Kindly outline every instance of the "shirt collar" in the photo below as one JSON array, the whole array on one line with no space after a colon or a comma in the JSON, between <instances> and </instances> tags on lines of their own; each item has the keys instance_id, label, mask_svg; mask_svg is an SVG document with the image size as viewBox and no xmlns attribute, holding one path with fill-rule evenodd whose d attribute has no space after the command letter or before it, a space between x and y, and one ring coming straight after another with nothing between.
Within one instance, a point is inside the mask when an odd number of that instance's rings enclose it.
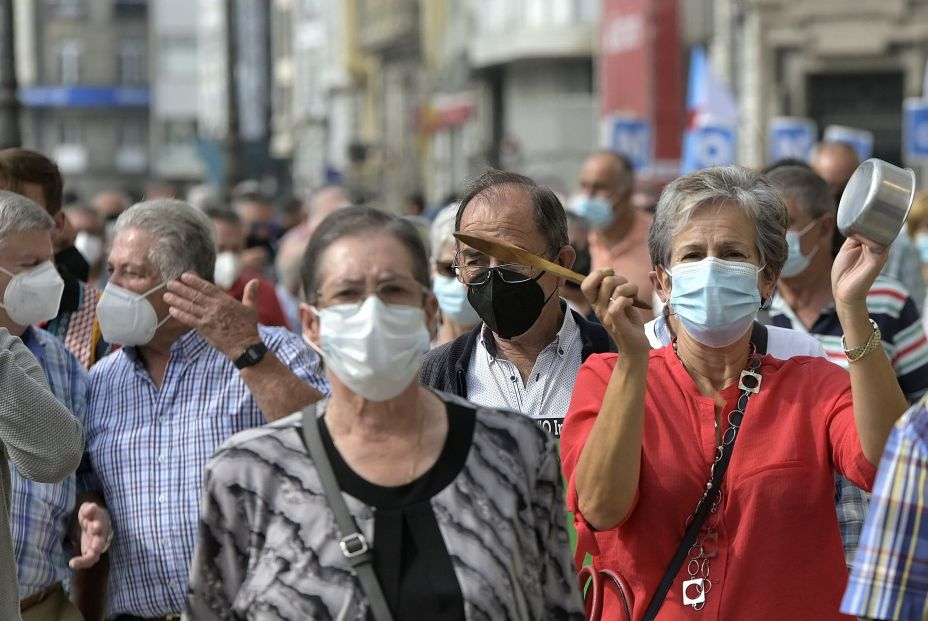
<instances>
[{"instance_id":1,"label":"shirt collar","mask_svg":"<svg viewBox=\"0 0 928 621\"><path fill-rule=\"evenodd\" d=\"M201 354L209 345L207 341L195 330L191 329L180 336L171 346L170 351L172 359L184 359L191 361ZM127 346L122 349L131 361L139 362L137 346Z\"/></svg>"},{"instance_id":2,"label":"shirt collar","mask_svg":"<svg viewBox=\"0 0 928 621\"><path fill-rule=\"evenodd\" d=\"M28 326L24 332L20 337L21 340L40 363L43 361L45 350L44 345L39 340L35 332L35 328L31 326Z\"/></svg>"},{"instance_id":3,"label":"shirt collar","mask_svg":"<svg viewBox=\"0 0 928 621\"><path fill-rule=\"evenodd\" d=\"M545 348L543 352L552 348L556 349L558 354L562 356L566 353L567 345L573 338L579 338L579 329L573 316L573 312L569 308L564 299L559 299L561 309L564 315L562 325L552 341ZM497 360L497 349L494 337L492 332L486 324L484 324L481 333L480 345L491 355L491 362Z\"/></svg>"},{"instance_id":4,"label":"shirt collar","mask_svg":"<svg viewBox=\"0 0 928 621\"><path fill-rule=\"evenodd\" d=\"M809 331L795 313L791 306L785 301L778 291L775 291L772 298L769 313L771 316L780 315L784 316L790 321L792 329L807 333ZM829 304L819 312L819 319L824 315L830 315L836 312L834 303Z\"/></svg>"}]
</instances>

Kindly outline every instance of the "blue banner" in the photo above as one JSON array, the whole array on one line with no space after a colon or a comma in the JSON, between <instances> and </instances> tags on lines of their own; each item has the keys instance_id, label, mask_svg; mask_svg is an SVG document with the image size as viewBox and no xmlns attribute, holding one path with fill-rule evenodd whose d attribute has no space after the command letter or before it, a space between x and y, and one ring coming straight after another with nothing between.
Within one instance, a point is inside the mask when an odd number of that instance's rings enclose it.
<instances>
[{"instance_id":1,"label":"blue banner","mask_svg":"<svg viewBox=\"0 0 928 621\"><path fill-rule=\"evenodd\" d=\"M905 147L905 159L910 161L915 160L928 160L928 100L922 99L907 99L904 104L903 140Z\"/></svg>"},{"instance_id":2,"label":"blue banner","mask_svg":"<svg viewBox=\"0 0 928 621\"><path fill-rule=\"evenodd\" d=\"M642 119L630 117L616 116L605 119L606 147L627 157L636 171L648 169L652 166L652 130L651 123Z\"/></svg>"},{"instance_id":3,"label":"blue banner","mask_svg":"<svg viewBox=\"0 0 928 621\"><path fill-rule=\"evenodd\" d=\"M682 174L687 174L703 168L718 166L726 166L734 163L736 147L736 135L733 128L720 124L716 125L709 124L686 131L684 136L682 170Z\"/></svg>"},{"instance_id":4,"label":"blue banner","mask_svg":"<svg viewBox=\"0 0 928 621\"><path fill-rule=\"evenodd\" d=\"M18 95L23 106L30 107L67 107L90 108L136 107L149 107L151 98L149 87L78 86L31 86L20 88Z\"/></svg>"},{"instance_id":5,"label":"blue banner","mask_svg":"<svg viewBox=\"0 0 928 621\"><path fill-rule=\"evenodd\" d=\"M770 164L784 159L797 159L806 161L812 148L817 140L817 124L811 119L792 117L776 117L770 120L768 132L769 160Z\"/></svg>"}]
</instances>

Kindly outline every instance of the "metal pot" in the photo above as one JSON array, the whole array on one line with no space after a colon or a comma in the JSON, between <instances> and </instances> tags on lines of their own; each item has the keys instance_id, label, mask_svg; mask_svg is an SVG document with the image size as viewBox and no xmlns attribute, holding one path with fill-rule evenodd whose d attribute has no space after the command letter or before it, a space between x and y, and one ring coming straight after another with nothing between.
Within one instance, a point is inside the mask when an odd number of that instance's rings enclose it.
<instances>
[{"instance_id":1,"label":"metal pot","mask_svg":"<svg viewBox=\"0 0 928 621\"><path fill-rule=\"evenodd\" d=\"M851 177L842 195L837 214L837 227L847 237L869 241L883 248L888 247L896 238L905 223L914 198L916 178L913 169L903 169L876 158L871 158L861 163Z\"/></svg>"}]
</instances>

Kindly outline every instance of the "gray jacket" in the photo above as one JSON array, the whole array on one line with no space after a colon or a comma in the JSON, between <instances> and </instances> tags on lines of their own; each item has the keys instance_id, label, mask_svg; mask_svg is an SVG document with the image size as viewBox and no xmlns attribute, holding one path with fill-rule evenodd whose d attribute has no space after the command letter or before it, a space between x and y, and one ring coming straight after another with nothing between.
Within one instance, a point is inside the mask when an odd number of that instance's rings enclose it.
<instances>
[{"instance_id":1,"label":"gray jacket","mask_svg":"<svg viewBox=\"0 0 928 621\"><path fill-rule=\"evenodd\" d=\"M82 425L50 392L46 378L36 359L22 342L5 329L0 328L0 620L20 620L16 567L9 523L11 495L10 471L7 460L12 460L21 475L32 480L45 483L54 483L62 480L78 467L83 453L84 437Z\"/></svg>"}]
</instances>

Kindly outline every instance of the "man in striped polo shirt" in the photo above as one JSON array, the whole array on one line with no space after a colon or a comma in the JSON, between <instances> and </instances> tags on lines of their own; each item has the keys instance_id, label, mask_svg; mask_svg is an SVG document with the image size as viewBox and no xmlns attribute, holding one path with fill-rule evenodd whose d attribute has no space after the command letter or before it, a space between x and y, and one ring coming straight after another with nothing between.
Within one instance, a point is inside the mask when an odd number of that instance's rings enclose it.
<instances>
[{"instance_id":1,"label":"man in striped polo shirt","mask_svg":"<svg viewBox=\"0 0 928 621\"><path fill-rule=\"evenodd\" d=\"M784 198L792 221L787 235L790 249L770 311L773 325L807 331L820 341L829 359L846 368L848 364L842 344L842 333L832 295L831 272L834 259L828 250L835 223L836 206L832 195L825 181L810 169L794 166L777 168L767 176ZM928 390L928 346L916 305L900 282L886 277L878 277L868 295L867 303L870 317L880 328L883 347L891 361L901 387L911 403L916 401Z\"/></svg>"}]
</instances>

